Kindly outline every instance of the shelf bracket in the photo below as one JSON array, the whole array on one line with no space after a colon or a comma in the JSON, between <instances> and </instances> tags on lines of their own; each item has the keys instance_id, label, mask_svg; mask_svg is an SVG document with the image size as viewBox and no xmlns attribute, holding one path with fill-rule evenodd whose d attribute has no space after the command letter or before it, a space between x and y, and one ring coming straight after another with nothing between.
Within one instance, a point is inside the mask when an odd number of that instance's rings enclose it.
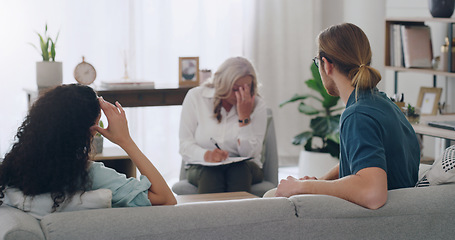
<instances>
[{"instance_id":1,"label":"shelf bracket","mask_svg":"<svg viewBox=\"0 0 455 240\"><path fill-rule=\"evenodd\" d=\"M397 94L398 94L398 71L394 71L394 93Z\"/></svg>"},{"instance_id":2,"label":"shelf bracket","mask_svg":"<svg viewBox=\"0 0 455 240\"><path fill-rule=\"evenodd\" d=\"M453 24L455 23L449 23L448 26L448 40L449 38L448 45L448 66L449 72L454 72L454 69L452 69L452 50L453 28Z\"/></svg>"}]
</instances>

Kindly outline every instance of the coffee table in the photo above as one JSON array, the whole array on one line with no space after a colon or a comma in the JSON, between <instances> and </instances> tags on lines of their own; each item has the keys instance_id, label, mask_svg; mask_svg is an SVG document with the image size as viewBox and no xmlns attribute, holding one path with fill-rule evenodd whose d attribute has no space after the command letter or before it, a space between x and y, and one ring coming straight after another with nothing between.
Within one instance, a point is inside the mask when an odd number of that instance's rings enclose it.
<instances>
[{"instance_id":1,"label":"coffee table","mask_svg":"<svg viewBox=\"0 0 455 240\"><path fill-rule=\"evenodd\" d=\"M218 193L200 194L182 195L178 195L176 196L177 202L177 204L182 204L196 202L214 201L229 200L241 199L260 198L257 196L252 194L245 191L242 191L238 192L228 192Z\"/></svg>"}]
</instances>

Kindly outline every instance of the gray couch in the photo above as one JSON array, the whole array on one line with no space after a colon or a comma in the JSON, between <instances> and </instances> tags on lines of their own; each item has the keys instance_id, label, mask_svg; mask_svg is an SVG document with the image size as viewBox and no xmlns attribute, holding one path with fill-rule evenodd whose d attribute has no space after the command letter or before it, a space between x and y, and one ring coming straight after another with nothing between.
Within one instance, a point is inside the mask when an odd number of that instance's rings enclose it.
<instances>
[{"instance_id":1,"label":"gray couch","mask_svg":"<svg viewBox=\"0 0 455 240\"><path fill-rule=\"evenodd\" d=\"M289 198L265 198L185 204L174 206L101 209L49 214L40 221L21 211L7 206L0 206L0 239L11 239L128 239L325 239L453 239L455 226L455 184L428 187L391 190L386 205L377 210L369 210L338 198L324 195L302 195Z\"/></svg>"}]
</instances>

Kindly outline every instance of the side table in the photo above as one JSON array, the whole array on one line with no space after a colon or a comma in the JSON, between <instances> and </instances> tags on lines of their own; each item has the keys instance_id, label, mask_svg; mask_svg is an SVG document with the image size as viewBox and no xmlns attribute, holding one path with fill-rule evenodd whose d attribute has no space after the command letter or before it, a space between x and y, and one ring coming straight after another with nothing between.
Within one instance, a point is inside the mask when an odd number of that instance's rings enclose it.
<instances>
[{"instance_id":1,"label":"side table","mask_svg":"<svg viewBox=\"0 0 455 240\"><path fill-rule=\"evenodd\" d=\"M130 158L122 148L116 147L105 147L102 153L97 154L90 160L103 162L105 166L115 169L117 172L126 174L127 177L131 177L136 178L136 167Z\"/></svg>"}]
</instances>

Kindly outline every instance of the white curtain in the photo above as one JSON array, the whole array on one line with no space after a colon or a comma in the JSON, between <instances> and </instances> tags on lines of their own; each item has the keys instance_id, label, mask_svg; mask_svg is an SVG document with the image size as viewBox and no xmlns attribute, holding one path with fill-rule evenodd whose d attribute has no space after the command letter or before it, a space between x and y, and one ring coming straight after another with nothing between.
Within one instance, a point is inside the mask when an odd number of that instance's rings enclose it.
<instances>
[{"instance_id":1,"label":"white curtain","mask_svg":"<svg viewBox=\"0 0 455 240\"><path fill-rule=\"evenodd\" d=\"M297 93L302 94L310 91L303 82L312 77L310 71L312 60L316 53L316 44L315 37L320 30L318 18L319 4L315 1L287 0L280 1L268 0L257 0L249 6L254 12L254 19L251 30L247 36L246 55L251 58L256 65L260 80L263 84L261 92L268 105L273 111L276 127L279 156L282 165L295 164L302 146L292 146L291 141L294 136L308 128L310 119L297 111L297 104L290 104L279 109L279 104Z\"/></svg>"}]
</instances>

